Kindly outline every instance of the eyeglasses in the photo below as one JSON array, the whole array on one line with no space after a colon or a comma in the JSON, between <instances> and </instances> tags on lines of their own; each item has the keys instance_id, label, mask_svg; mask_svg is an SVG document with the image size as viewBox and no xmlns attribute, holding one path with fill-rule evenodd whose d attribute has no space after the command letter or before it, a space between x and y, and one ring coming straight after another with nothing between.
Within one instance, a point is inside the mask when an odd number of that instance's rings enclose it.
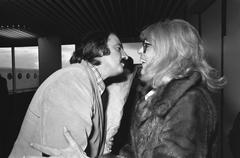
<instances>
[{"instance_id":1,"label":"eyeglasses","mask_svg":"<svg viewBox=\"0 0 240 158\"><path fill-rule=\"evenodd\" d=\"M143 53L145 54L148 47L152 45L153 44L149 44L151 43L146 40L145 39L142 43L143 49Z\"/></svg>"}]
</instances>

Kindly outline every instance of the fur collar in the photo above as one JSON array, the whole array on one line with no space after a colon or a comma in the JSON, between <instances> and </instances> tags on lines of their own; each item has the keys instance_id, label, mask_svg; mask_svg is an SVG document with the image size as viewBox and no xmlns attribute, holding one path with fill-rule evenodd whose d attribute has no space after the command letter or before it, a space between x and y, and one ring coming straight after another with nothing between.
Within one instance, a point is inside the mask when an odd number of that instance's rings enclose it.
<instances>
[{"instance_id":1,"label":"fur collar","mask_svg":"<svg viewBox=\"0 0 240 158\"><path fill-rule=\"evenodd\" d=\"M197 84L201 79L200 73L196 72L195 72L190 75L186 77L179 79L172 80L170 83L163 87L158 87L155 95L157 95L152 99L151 103L152 103L151 107L154 113L159 116L162 117L166 116L169 111L175 106L175 104L183 94L187 91L193 86Z\"/></svg>"}]
</instances>

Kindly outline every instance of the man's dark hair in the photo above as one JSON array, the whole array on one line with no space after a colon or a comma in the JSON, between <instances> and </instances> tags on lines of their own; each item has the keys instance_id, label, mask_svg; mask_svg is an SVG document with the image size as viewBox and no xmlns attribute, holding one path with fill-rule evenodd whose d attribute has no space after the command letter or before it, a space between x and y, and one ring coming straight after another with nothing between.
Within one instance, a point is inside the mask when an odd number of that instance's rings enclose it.
<instances>
[{"instance_id":1,"label":"man's dark hair","mask_svg":"<svg viewBox=\"0 0 240 158\"><path fill-rule=\"evenodd\" d=\"M88 34L83 38L83 39L80 46L74 51L70 61L71 64L76 63L81 63L82 60L85 60L89 62L94 65L100 65L100 61L99 61L94 58L99 57L100 57L104 55L109 55L110 53L110 51L107 45L108 38L111 33L107 32L92 32Z\"/></svg>"}]
</instances>

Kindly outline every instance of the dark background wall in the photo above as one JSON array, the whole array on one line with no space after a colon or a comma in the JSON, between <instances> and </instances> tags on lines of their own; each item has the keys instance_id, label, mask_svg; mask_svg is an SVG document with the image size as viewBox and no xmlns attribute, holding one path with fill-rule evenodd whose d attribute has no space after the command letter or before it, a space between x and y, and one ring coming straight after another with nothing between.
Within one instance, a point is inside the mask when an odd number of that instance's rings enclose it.
<instances>
[{"instance_id":1,"label":"dark background wall","mask_svg":"<svg viewBox=\"0 0 240 158\"><path fill-rule=\"evenodd\" d=\"M228 81L228 83L225 88L224 92L223 121L224 128L223 131L225 138L225 142L229 142L228 137L229 132L233 125L233 122L236 117L237 113L240 112L240 61L240 17L240 1L238 0L227 0L227 8L226 31L226 35L224 39L224 72L227 77ZM228 146L225 146L224 150L226 150L224 154L225 157L227 157L231 158L229 152L227 152ZM238 132L238 135L240 135L240 132Z\"/></svg>"},{"instance_id":2,"label":"dark background wall","mask_svg":"<svg viewBox=\"0 0 240 158\"><path fill-rule=\"evenodd\" d=\"M33 95L34 95L35 91L30 91L32 92L19 93L8 95L8 96L4 102L1 102L1 129L1 133L0 131L1 137L0 141L1 139L0 157L2 158L6 158L9 154L16 139L19 131L28 106L29 105Z\"/></svg>"}]
</instances>

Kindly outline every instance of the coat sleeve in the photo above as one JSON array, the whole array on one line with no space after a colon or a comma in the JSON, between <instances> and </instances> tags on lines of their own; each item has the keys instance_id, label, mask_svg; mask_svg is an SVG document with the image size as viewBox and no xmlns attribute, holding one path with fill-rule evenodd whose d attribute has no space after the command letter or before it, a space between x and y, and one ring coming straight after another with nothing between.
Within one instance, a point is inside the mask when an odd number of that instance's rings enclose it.
<instances>
[{"instance_id":1,"label":"coat sleeve","mask_svg":"<svg viewBox=\"0 0 240 158\"><path fill-rule=\"evenodd\" d=\"M86 149L88 142L88 138L91 132L92 128L92 111L93 97L91 91L92 91L88 77L83 75L81 76L74 75L73 73L67 73L69 74L64 74L47 87L44 93L44 95L42 104L43 108L42 115L42 144L58 148L62 148L67 147L67 143L64 137L63 132L63 127L65 126L70 130L73 137L77 142L78 145L84 150Z\"/></svg>"},{"instance_id":2,"label":"coat sleeve","mask_svg":"<svg viewBox=\"0 0 240 158\"><path fill-rule=\"evenodd\" d=\"M208 119L208 115L209 113L207 108L208 104L199 91L190 91L185 94L176 104L166 116L164 121L165 121L164 127L162 129L159 136L160 144L153 150L153 157L172 158L195 158L206 157L207 153L207 144L206 140Z\"/></svg>"}]
</instances>

